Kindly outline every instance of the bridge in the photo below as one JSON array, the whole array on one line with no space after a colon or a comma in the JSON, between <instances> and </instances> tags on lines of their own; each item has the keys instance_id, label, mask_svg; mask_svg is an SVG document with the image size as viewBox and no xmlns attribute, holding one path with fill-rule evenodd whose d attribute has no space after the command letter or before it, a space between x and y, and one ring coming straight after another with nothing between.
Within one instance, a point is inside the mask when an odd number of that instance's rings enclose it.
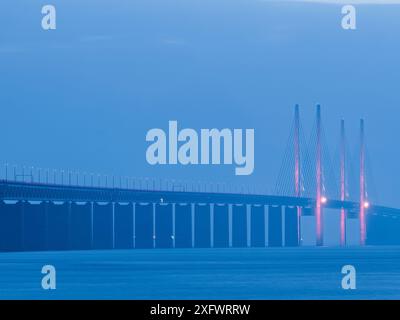
<instances>
[{"instance_id":1,"label":"bridge","mask_svg":"<svg viewBox=\"0 0 400 320\"><path fill-rule=\"evenodd\" d=\"M102 185L98 177L93 175L73 176L71 172L52 173L47 170L14 170L12 175L7 165L4 176L0 181L0 251L11 251L156 248L181 248L301 246L302 219L307 216L315 218L316 246L324 246L324 210L331 209L340 211L340 245L346 245L347 219L358 219L359 225L360 245L400 245L400 210L375 204L367 191L367 164L364 131L364 121L360 120L360 134L359 165L356 196L350 192L349 156L346 146L344 119L340 123L339 188L336 187L334 170L325 145L320 106L317 107L315 128L309 142L305 144L300 119L299 106L295 106L293 124L277 181L274 195L268 195L256 190L217 186L211 190L202 185L180 186L145 185L121 178L117 184L114 177Z\"/></svg>"}]
</instances>

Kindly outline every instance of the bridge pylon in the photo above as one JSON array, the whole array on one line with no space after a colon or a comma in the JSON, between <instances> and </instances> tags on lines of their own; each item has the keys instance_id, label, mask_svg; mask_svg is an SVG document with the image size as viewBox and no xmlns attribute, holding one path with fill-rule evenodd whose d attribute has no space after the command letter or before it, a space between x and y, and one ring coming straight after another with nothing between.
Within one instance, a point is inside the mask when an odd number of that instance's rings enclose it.
<instances>
[{"instance_id":1,"label":"bridge pylon","mask_svg":"<svg viewBox=\"0 0 400 320\"><path fill-rule=\"evenodd\" d=\"M340 129L340 199L342 202L346 200L346 196L347 192L346 187L346 172L347 168L346 163L346 148L345 127L345 123L342 118ZM346 219L347 213L345 209L341 207L340 216L340 243L341 247L346 245Z\"/></svg>"},{"instance_id":2,"label":"bridge pylon","mask_svg":"<svg viewBox=\"0 0 400 320\"><path fill-rule=\"evenodd\" d=\"M365 144L364 123L364 119L360 119L360 150L359 159L360 163L359 180L360 188L359 192L360 192L359 212L360 234L360 245L366 245L366 209L368 208L369 204L366 198L366 193L365 160Z\"/></svg>"},{"instance_id":3,"label":"bridge pylon","mask_svg":"<svg viewBox=\"0 0 400 320\"><path fill-rule=\"evenodd\" d=\"M299 106L297 103L295 106L294 133L294 148L295 166L294 171L295 193L295 197L301 197L301 168L300 145L300 117ZM301 245L301 207L297 206L297 245Z\"/></svg>"},{"instance_id":4,"label":"bridge pylon","mask_svg":"<svg viewBox=\"0 0 400 320\"><path fill-rule=\"evenodd\" d=\"M317 137L316 146L316 206L315 210L316 222L316 246L323 246L323 209L322 205L326 200L322 193L322 135L321 130L322 132L321 125L321 106L317 104L316 119L316 139Z\"/></svg>"}]
</instances>

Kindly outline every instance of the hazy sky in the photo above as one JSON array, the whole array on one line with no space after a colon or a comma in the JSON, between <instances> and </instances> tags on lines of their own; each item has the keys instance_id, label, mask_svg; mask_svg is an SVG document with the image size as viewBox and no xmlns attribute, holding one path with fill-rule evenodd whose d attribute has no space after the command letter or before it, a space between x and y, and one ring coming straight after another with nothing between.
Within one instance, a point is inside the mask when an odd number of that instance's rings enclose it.
<instances>
[{"instance_id":1,"label":"hazy sky","mask_svg":"<svg viewBox=\"0 0 400 320\"><path fill-rule=\"evenodd\" d=\"M2 0L0 6L0 101L2 118L0 159L2 163L67 169L108 174L265 185L271 190L274 186L291 124L294 104L300 103L302 122L308 136L312 126L316 103L322 104L325 132L333 153L338 143L340 118L345 118L350 142L356 157L359 117L365 117L367 142L381 204L400 207L398 168L400 153L398 148L400 45L400 5L357 5L357 30L342 30L341 25L341 5L324 5L316 1L203 0L187 1L155 0L64 1ZM172 166L154 167L147 164L145 135L149 129L159 127L167 130L168 120L177 120L181 127L199 128L255 128L255 170L252 176L236 177L232 166ZM41 7L49 2L57 6L57 31L41 30ZM345 1L351 3L376 1Z\"/></svg>"}]
</instances>

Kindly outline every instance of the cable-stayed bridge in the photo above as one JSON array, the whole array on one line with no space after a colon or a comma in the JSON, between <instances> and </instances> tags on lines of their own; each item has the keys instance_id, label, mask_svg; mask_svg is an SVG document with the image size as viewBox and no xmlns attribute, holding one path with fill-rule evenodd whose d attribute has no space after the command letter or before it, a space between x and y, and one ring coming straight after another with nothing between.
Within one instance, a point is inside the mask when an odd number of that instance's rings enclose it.
<instances>
[{"instance_id":1,"label":"cable-stayed bridge","mask_svg":"<svg viewBox=\"0 0 400 320\"><path fill-rule=\"evenodd\" d=\"M360 120L359 149L357 153L357 171L351 163L352 156L347 145L344 120L340 121L340 139L337 166L332 159L326 145L320 106L317 106L316 119L310 139L306 140L300 120L300 110L296 105L294 119L273 196L254 188L234 187L223 184L209 186L197 184L157 184L155 180L132 180L127 178L111 179L93 175L75 175L71 172L10 168L7 164L0 185L0 250L7 251L154 248L178 248L296 246L302 245L302 222L306 216L315 218L316 245L324 246L324 211L328 209L338 210L340 214L340 225L337 231L340 235L340 245L346 245L348 219L357 219L359 226L359 245L400 244L400 210L379 205L369 191L370 178L364 132L364 121Z\"/></svg>"}]
</instances>

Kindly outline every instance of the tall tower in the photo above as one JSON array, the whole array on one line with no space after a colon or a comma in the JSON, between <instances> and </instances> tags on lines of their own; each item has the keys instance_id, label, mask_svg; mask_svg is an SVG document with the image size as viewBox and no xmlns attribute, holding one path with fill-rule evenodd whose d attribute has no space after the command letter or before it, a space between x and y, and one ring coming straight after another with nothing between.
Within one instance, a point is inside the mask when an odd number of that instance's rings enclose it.
<instances>
[{"instance_id":1,"label":"tall tower","mask_svg":"<svg viewBox=\"0 0 400 320\"><path fill-rule=\"evenodd\" d=\"M317 105L317 112L316 117L317 115L316 124L317 135L316 150L316 208L315 212L316 218L316 246L323 246L323 219L322 196L322 152L321 129L321 109L320 105Z\"/></svg>"},{"instance_id":2,"label":"tall tower","mask_svg":"<svg viewBox=\"0 0 400 320\"><path fill-rule=\"evenodd\" d=\"M360 204L359 202L360 208L359 212L360 232L360 244L365 246L366 240L366 222L365 213L366 209L365 190L365 148L364 125L364 119L361 119L360 122L360 174L359 178L360 188Z\"/></svg>"},{"instance_id":3,"label":"tall tower","mask_svg":"<svg viewBox=\"0 0 400 320\"><path fill-rule=\"evenodd\" d=\"M300 179L301 171L300 146L300 122L299 109L299 105L295 105L295 112L294 135L294 148L295 166L294 171L295 193L296 198L301 196L301 181ZM300 244L301 242L301 207L297 207L297 243Z\"/></svg>"},{"instance_id":4,"label":"tall tower","mask_svg":"<svg viewBox=\"0 0 400 320\"><path fill-rule=\"evenodd\" d=\"M345 135L345 123L343 119L341 120L340 139L340 200L343 202L346 198L346 158ZM343 208L341 208L340 217L340 245L345 247L346 243L346 210Z\"/></svg>"}]
</instances>

